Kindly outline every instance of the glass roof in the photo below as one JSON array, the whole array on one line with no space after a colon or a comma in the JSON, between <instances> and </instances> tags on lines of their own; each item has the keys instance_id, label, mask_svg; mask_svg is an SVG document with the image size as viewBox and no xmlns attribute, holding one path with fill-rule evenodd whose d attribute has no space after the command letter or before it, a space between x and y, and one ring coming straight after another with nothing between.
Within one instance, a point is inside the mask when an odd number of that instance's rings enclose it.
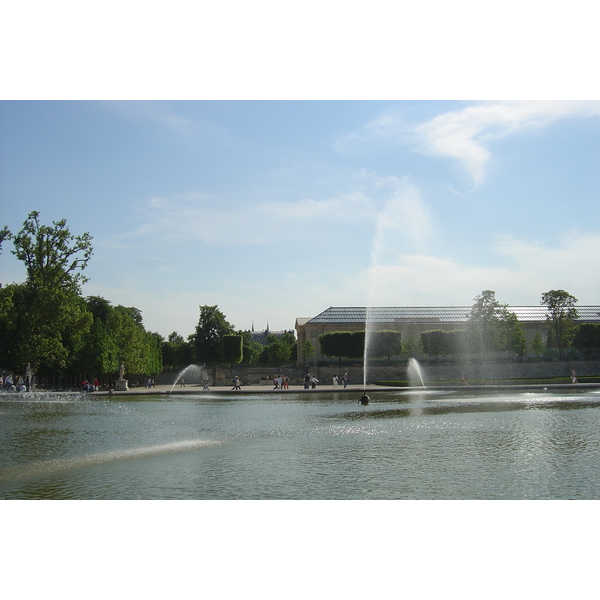
<instances>
[{"instance_id":1,"label":"glass roof","mask_svg":"<svg viewBox=\"0 0 600 600\"><path fill-rule=\"evenodd\" d=\"M472 306L456 306L453 307L331 307L314 317L307 320L306 324L353 323L364 323L368 314L370 322L390 323L399 322L424 323L441 323L466 322ZM507 310L516 314L519 322L542 322L546 320L547 313L547 306L508 306ZM600 306L576 306L579 317L577 322L587 322L600 323Z\"/></svg>"}]
</instances>

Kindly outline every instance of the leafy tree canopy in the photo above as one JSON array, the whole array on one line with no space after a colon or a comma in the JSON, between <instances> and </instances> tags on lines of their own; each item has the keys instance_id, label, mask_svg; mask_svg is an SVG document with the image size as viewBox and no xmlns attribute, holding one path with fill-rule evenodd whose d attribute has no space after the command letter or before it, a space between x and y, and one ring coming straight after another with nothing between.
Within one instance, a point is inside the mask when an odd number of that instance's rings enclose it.
<instances>
[{"instance_id":1,"label":"leafy tree canopy","mask_svg":"<svg viewBox=\"0 0 600 600\"><path fill-rule=\"evenodd\" d=\"M550 332L549 339L556 347L559 353L559 358L563 358L564 349L569 347L575 331L575 326L574 322L578 317L578 313L574 305L579 301L575 297L563 290L551 290L542 294L541 300L541 304L548 307L547 321L549 325Z\"/></svg>"},{"instance_id":2,"label":"leafy tree canopy","mask_svg":"<svg viewBox=\"0 0 600 600\"><path fill-rule=\"evenodd\" d=\"M200 315L198 324L196 327L194 339L196 354L199 361L204 363L219 362L221 358L221 340L223 336L234 334L234 328L232 324L228 322L224 314L216 306L200 305Z\"/></svg>"},{"instance_id":3,"label":"leafy tree canopy","mask_svg":"<svg viewBox=\"0 0 600 600\"><path fill-rule=\"evenodd\" d=\"M27 277L27 283L36 289L69 289L73 291L79 291L80 286L88 280L82 273L91 258L93 251L91 243L92 237L87 233L76 236L70 233L65 219L52 223L52 226L42 225L39 220L39 214L36 210L29 214L20 232L13 236L13 244L15 249L11 252L26 265Z\"/></svg>"}]
</instances>

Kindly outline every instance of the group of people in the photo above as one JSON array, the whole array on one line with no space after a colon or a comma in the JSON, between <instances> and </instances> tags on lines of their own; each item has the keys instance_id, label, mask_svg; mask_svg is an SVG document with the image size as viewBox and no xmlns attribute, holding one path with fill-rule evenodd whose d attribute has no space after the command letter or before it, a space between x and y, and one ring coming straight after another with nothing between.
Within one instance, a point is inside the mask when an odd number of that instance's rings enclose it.
<instances>
[{"instance_id":1,"label":"group of people","mask_svg":"<svg viewBox=\"0 0 600 600\"><path fill-rule=\"evenodd\" d=\"M348 374L346 372L342 377L342 379L343 387L346 388L348 384ZM339 379L337 375L338 374L334 374L332 379L333 381L333 386L338 388L339 384Z\"/></svg>"},{"instance_id":2,"label":"group of people","mask_svg":"<svg viewBox=\"0 0 600 600\"><path fill-rule=\"evenodd\" d=\"M281 376L276 376L273 378L274 388L272 389L289 389L289 378L286 374Z\"/></svg>"},{"instance_id":3,"label":"group of people","mask_svg":"<svg viewBox=\"0 0 600 600\"><path fill-rule=\"evenodd\" d=\"M19 375L8 374L5 376L0 375L0 389L9 392L22 392L29 391L33 382L31 377L24 377Z\"/></svg>"},{"instance_id":4,"label":"group of people","mask_svg":"<svg viewBox=\"0 0 600 600\"><path fill-rule=\"evenodd\" d=\"M316 389L317 383L319 383L319 381L314 374L306 374L304 378L304 389Z\"/></svg>"},{"instance_id":5,"label":"group of people","mask_svg":"<svg viewBox=\"0 0 600 600\"><path fill-rule=\"evenodd\" d=\"M33 371L30 363L27 363L24 376L10 373L4 376L0 374L0 389L9 392L23 392L32 390L34 388L35 382L33 375Z\"/></svg>"},{"instance_id":6,"label":"group of people","mask_svg":"<svg viewBox=\"0 0 600 600\"><path fill-rule=\"evenodd\" d=\"M100 387L100 383L96 377L93 381L89 381L85 379L82 382L82 391L85 392L91 392L98 391Z\"/></svg>"}]
</instances>

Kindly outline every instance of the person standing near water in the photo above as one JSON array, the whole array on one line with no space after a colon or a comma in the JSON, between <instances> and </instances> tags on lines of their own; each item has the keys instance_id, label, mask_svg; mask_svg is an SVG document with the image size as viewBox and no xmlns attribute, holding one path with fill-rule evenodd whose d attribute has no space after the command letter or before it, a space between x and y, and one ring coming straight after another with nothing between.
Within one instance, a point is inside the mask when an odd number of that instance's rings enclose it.
<instances>
[{"instance_id":1,"label":"person standing near water","mask_svg":"<svg viewBox=\"0 0 600 600\"><path fill-rule=\"evenodd\" d=\"M342 378L343 383L343 387L346 388L348 383L348 375L346 372Z\"/></svg>"},{"instance_id":2,"label":"person standing near water","mask_svg":"<svg viewBox=\"0 0 600 600\"><path fill-rule=\"evenodd\" d=\"M573 384L578 383L577 376L576 377L576 373L573 369L571 372L571 376L572 382Z\"/></svg>"},{"instance_id":3,"label":"person standing near water","mask_svg":"<svg viewBox=\"0 0 600 600\"><path fill-rule=\"evenodd\" d=\"M333 377L333 385L334 387L338 387L338 377L335 373Z\"/></svg>"}]
</instances>

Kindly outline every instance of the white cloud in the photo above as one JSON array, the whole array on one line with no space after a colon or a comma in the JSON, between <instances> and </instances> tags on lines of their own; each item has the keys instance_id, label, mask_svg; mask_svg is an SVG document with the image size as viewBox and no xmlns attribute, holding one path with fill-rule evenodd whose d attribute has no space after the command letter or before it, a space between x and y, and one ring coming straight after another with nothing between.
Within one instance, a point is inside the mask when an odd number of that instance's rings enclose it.
<instances>
[{"instance_id":1,"label":"white cloud","mask_svg":"<svg viewBox=\"0 0 600 600\"><path fill-rule=\"evenodd\" d=\"M357 145L364 147L383 140L408 146L423 154L454 159L462 165L477 186L485 177L486 169L493 157L491 146L493 141L522 131L545 128L562 119L569 118L587 118L600 116L600 102L594 101L502 101L498 102L485 102L442 114L416 126L407 121L404 111L386 113L368 123L360 130L338 140L334 148L339 151L345 151Z\"/></svg>"},{"instance_id":2,"label":"white cloud","mask_svg":"<svg viewBox=\"0 0 600 600\"><path fill-rule=\"evenodd\" d=\"M461 162L477 185L483 180L486 168L492 156L488 146L491 141L528 129L544 128L563 118L572 117L588 117L600 115L600 102L585 102L519 101L517 102L491 102L440 115L413 129L420 141L419 150L423 153L455 159Z\"/></svg>"}]
</instances>

